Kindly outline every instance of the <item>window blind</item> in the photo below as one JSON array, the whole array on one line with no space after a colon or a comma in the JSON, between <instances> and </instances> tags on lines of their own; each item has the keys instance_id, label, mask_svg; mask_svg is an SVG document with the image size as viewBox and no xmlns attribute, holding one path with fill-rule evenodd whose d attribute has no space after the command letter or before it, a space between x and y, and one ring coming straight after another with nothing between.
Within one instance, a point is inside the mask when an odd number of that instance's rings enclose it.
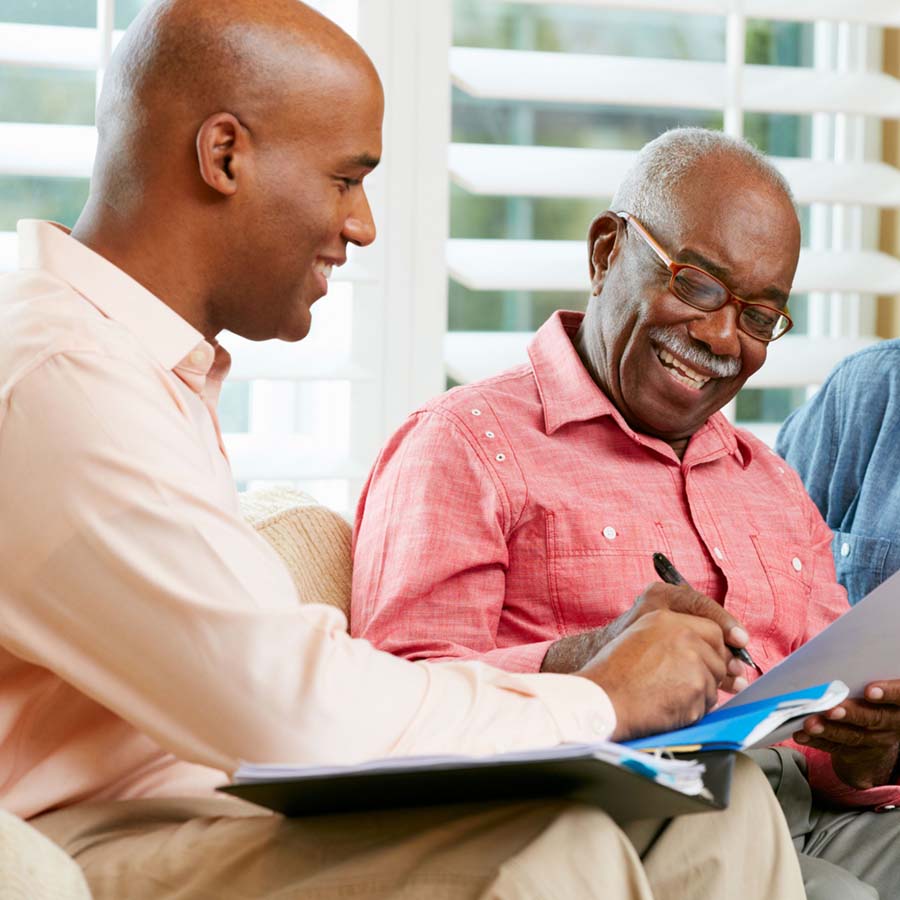
<instances>
[{"instance_id":1,"label":"window blind","mask_svg":"<svg viewBox=\"0 0 900 900\"><path fill-rule=\"evenodd\" d=\"M794 2L706 0L586 0L538 4L536 0L489 4L498 20L532 16L531 30L499 29L500 41L466 28L475 6L456 0L456 44L450 52L449 69L454 91L454 140L449 147L449 168L457 219L465 219L467 206L483 209L492 200L536 205L572 201L598 212L607 204L637 151L627 123L660 119L664 126L712 122L737 137L765 116L776 147L779 128L806 133L789 154L771 156L790 183L801 211L805 239L791 303L800 327L770 349L768 362L746 387L765 399L791 390L790 405L801 403L840 358L874 340L874 296L900 294L900 260L877 250L878 209L897 205L900 194L900 171L881 162L881 122L900 115L900 81L881 72L881 28L900 25L900 5L879 0ZM581 308L588 290L584 238L563 240L535 232L527 214L524 221L485 236L474 226L451 221L454 236L447 243L447 263L451 286L451 328L444 341L449 379L466 382L522 361L533 329L480 330L466 328L466 317L482 303L526 304L539 291L553 296L557 306ZM770 22L792 22L790 37L807 45L806 58L788 65L749 59L750 38L771 31ZM682 35L717 36L718 52L680 58L650 55L649 27L679 27ZM484 139L469 140L465 123L468 108L480 105L519 119L518 128L497 128ZM622 54L582 51L587 30L611 25L634 34ZM558 140L548 147L534 134L534 118L555 112L571 124L581 146ZM778 421L754 421L754 409L766 403L739 404L728 412L768 441L774 440ZM581 35L567 42L552 32L554 16L563 24L579 9ZM594 146L578 124L579 117L602 123L603 117L624 122L622 129L595 127ZM453 291L467 302L454 325ZM549 50L540 46L542 40L561 45Z\"/></svg>"}]
</instances>

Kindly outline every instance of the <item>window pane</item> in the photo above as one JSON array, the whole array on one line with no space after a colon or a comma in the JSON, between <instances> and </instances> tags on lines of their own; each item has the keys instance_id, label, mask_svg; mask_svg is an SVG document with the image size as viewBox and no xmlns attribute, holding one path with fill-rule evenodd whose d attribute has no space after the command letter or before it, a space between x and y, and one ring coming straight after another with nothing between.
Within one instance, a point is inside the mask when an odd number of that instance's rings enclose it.
<instances>
[{"instance_id":1,"label":"window pane","mask_svg":"<svg viewBox=\"0 0 900 900\"><path fill-rule=\"evenodd\" d=\"M95 77L93 72L20 67L0 65L0 121L9 122L64 124L94 124Z\"/></svg>"},{"instance_id":2,"label":"window pane","mask_svg":"<svg viewBox=\"0 0 900 900\"><path fill-rule=\"evenodd\" d=\"M220 426L223 433L245 433L249 431L250 413L250 383L230 380L226 380L222 387L217 410Z\"/></svg>"},{"instance_id":3,"label":"window pane","mask_svg":"<svg viewBox=\"0 0 900 900\"><path fill-rule=\"evenodd\" d=\"M746 26L745 61L750 64L812 67L814 60L814 28L812 23L778 22L770 20L747 19Z\"/></svg>"},{"instance_id":4,"label":"window pane","mask_svg":"<svg viewBox=\"0 0 900 900\"><path fill-rule=\"evenodd\" d=\"M720 16L685 15L676 13L594 9L549 4L545 6L499 2L495 0L457 0L454 4L454 45L463 46L676 59L722 61L725 54L724 19Z\"/></svg>"},{"instance_id":5,"label":"window pane","mask_svg":"<svg viewBox=\"0 0 900 900\"><path fill-rule=\"evenodd\" d=\"M4 0L0 14L0 19L5 22L80 27L96 27L97 0Z\"/></svg>"},{"instance_id":6,"label":"window pane","mask_svg":"<svg viewBox=\"0 0 900 900\"><path fill-rule=\"evenodd\" d=\"M736 399L736 420L746 422L781 423L789 413L803 404L806 398L806 388L783 388L753 389L749 388L740 392Z\"/></svg>"},{"instance_id":7,"label":"window pane","mask_svg":"<svg viewBox=\"0 0 900 900\"><path fill-rule=\"evenodd\" d=\"M72 178L55 178L0 176L0 231L13 231L19 218L36 218L53 220L69 227L73 226L88 196L89 184L88 179Z\"/></svg>"},{"instance_id":8,"label":"window pane","mask_svg":"<svg viewBox=\"0 0 900 900\"><path fill-rule=\"evenodd\" d=\"M126 29L131 22L142 8L148 4L149 0L117 0L115 8L115 18L114 27L117 29Z\"/></svg>"}]
</instances>

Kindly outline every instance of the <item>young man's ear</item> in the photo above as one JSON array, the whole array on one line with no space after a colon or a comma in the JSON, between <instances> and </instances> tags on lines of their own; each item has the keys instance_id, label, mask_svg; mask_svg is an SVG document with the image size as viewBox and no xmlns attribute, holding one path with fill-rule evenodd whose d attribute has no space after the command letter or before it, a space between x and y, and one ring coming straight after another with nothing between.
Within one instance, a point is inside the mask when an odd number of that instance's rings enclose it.
<instances>
[{"instance_id":1,"label":"young man's ear","mask_svg":"<svg viewBox=\"0 0 900 900\"><path fill-rule=\"evenodd\" d=\"M611 264L618 252L619 243L618 239L623 222L621 218L608 210L595 218L591 224L588 236L589 266L592 295L599 295Z\"/></svg>"},{"instance_id":2,"label":"young man's ear","mask_svg":"<svg viewBox=\"0 0 900 900\"><path fill-rule=\"evenodd\" d=\"M237 189L237 179L245 162L248 141L246 131L236 117L230 113L220 112L209 116L199 128L196 139L196 147L200 174L205 183L214 190L226 196L233 195Z\"/></svg>"}]
</instances>

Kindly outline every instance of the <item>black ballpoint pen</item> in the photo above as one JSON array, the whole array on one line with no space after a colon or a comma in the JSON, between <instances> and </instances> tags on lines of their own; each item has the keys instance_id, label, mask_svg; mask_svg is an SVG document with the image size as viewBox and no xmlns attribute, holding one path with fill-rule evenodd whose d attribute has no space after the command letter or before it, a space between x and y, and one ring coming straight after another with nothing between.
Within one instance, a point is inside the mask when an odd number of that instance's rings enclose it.
<instances>
[{"instance_id":1,"label":"black ballpoint pen","mask_svg":"<svg viewBox=\"0 0 900 900\"><path fill-rule=\"evenodd\" d=\"M665 582L672 585L689 585L664 554L657 552L652 555L655 570L661 579ZM746 664L757 670L760 675L764 674L760 666L755 663L746 649L729 647L733 654Z\"/></svg>"}]
</instances>

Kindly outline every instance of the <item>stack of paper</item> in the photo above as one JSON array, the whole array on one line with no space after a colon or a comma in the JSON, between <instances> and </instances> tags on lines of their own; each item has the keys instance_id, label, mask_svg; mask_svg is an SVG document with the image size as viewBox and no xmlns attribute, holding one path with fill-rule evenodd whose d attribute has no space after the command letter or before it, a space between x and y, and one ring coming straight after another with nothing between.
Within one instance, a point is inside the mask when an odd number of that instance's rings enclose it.
<instances>
[{"instance_id":1,"label":"stack of paper","mask_svg":"<svg viewBox=\"0 0 900 900\"><path fill-rule=\"evenodd\" d=\"M694 761L676 759L636 752L623 745L610 742L599 742L587 744L564 744L550 748L522 751L479 757L455 755L400 757L373 760L355 765L337 766L296 766L284 764L243 764L234 775L235 784L268 783L278 781L294 781L366 774L377 775L395 772L409 773L512 764L550 762L579 759L596 759L624 768L688 795L695 796L703 791L704 764Z\"/></svg>"}]
</instances>

